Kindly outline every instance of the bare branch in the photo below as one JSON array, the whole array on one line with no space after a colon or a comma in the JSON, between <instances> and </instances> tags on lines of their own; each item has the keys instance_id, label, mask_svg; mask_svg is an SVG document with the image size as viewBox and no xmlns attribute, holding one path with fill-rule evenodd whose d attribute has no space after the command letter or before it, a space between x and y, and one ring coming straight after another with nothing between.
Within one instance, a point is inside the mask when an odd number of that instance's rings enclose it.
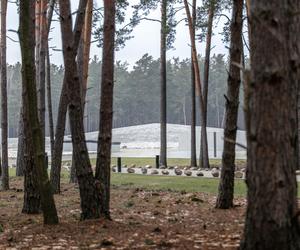
<instances>
[{"instance_id":1,"label":"bare branch","mask_svg":"<svg viewBox=\"0 0 300 250\"><path fill-rule=\"evenodd\" d=\"M19 43L19 41L12 38L8 36L6 36L8 39L12 41L12 42Z\"/></svg>"},{"instance_id":2,"label":"bare branch","mask_svg":"<svg viewBox=\"0 0 300 250\"><path fill-rule=\"evenodd\" d=\"M247 146L243 145L243 144L236 142L235 141L225 137L223 137L223 140L235 145L246 150L247 150Z\"/></svg>"}]
</instances>

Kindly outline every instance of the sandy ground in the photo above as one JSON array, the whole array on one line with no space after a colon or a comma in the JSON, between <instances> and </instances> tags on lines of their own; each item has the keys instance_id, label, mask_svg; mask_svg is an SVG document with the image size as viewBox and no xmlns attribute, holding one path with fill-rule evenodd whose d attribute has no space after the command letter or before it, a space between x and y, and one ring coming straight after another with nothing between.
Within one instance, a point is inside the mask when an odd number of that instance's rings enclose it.
<instances>
[{"instance_id":1,"label":"sandy ground","mask_svg":"<svg viewBox=\"0 0 300 250\"><path fill-rule=\"evenodd\" d=\"M235 199L236 208L228 210L219 210L214 208L216 196L200 193L195 193L155 191L146 191L142 189L129 189L113 186L111 194L111 207L112 221L102 220L104 219L80 222L80 203L78 195L78 189L75 185L64 183L62 188L63 192L55 197L61 223L57 226L43 226L41 215L26 215L21 213L23 195L21 179L13 178L10 191L0 193L0 249L136 249L237 249L242 235L245 209L245 198Z\"/></svg>"}]
</instances>

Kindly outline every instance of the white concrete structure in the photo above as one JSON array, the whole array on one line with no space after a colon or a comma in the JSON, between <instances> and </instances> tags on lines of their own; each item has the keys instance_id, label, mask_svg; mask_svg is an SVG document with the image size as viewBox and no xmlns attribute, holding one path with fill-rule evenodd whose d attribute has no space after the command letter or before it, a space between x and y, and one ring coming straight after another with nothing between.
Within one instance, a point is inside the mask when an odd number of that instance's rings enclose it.
<instances>
[{"instance_id":1,"label":"white concrete structure","mask_svg":"<svg viewBox=\"0 0 300 250\"><path fill-rule=\"evenodd\" d=\"M119 156L124 157L154 157L159 154L160 140L160 124L156 123L152 124L149 124L113 129L113 142L116 142L112 146L112 155L115 157ZM168 151L168 158L190 158L190 126L186 125L168 124L167 127ZM211 158L221 158L223 149L223 129L217 128L207 128L209 153ZM98 131L94 132L86 133L87 145L90 153L94 154L97 150L97 145ZM9 138L9 158L15 158L17 154L18 138ZM71 136L65 136L64 150L64 155L69 155L72 153ZM237 142L243 145L246 145L245 131L238 131L237 138ZM236 150L237 158L246 158L246 150L236 145ZM197 156L200 149L200 129L198 126L196 131L197 137ZM50 142L48 137L46 140L46 150L50 156Z\"/></svg>"},{"instance_id":2,"label":"white concrete structure","mask_svg":"<svg viewBox=\"0 0 300 250\"><path fill-rule=\"evenodd\" d=\"M210 158L221 158L222 156L224 140L224 130L219 128L215 128L209 127L207 129L208 149ZM187 128L185 133L182 133L179 139L179 145L178 150L185 153L188 156L190 156L191 144L191 133L189 128ZM245 131L237 130L237 143L246 146L246 136ZM241 159L246 159L246 150L240 146L236 145L236 158ZM200 150L200 139L201 127L196 127L196 141L197 155Z\"/></svg>"}]
</instances>

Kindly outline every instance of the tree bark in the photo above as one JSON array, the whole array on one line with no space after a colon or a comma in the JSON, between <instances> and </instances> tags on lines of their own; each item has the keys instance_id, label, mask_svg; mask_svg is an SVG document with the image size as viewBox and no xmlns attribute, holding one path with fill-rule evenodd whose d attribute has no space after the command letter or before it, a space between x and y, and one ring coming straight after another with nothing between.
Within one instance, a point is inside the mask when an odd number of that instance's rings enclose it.
<instances>
[{"instance_id":1,"label":"tree bark","mask_svg":"<svg viewBox=\"0 0 300 250\"><path fill-rule=\"evenodd\" d=\"M36 214L40 213L41 207L41 199L39 190L38 185L37 175L35 173L35 165L33 155L34 153L32 149L29 144L31 143L27 130L23 131L22 142L22 165L23 169L19 169L24 176L24 200L23 204L22 213L29 214ZM25 116L23 107L21 112L22 112L21 116L23 120L22 122L23 130L29 127L28 120ZM26 93L24 89L22 92L22 99L26 99Z\"/></svg>"},{"instance_id":2,"label":"tree bark","mask_svg":"<svg viewBox=\"0 0 300 250\"><path fill-rule=\"evenodd\" d=\"M51 84L51 65L50 60L49 49L47 45L46 58L46 78L47 96L47 107L48 111L49 129L50 141L51 153L51 157L53 157L54 143L55 139L54 138L54 125L53 118L52 103Z\"/></svg>"},{"instance_id":3,"label":"tree bark","mask_svg":"<svg viewBox=\"0 0 300 250\"><path fill-rule=\"evenodd\" d=\"M35 65L34 61L35 57L35 36L33 35L35 32L35 14L34 12L35 0L25 0L20 2L19 38L21 47L22 63L22 80L23 94L24 116L26 119L24 130L26 134L26 144L27 152L31 152L33 154L28 156L32 158L34 168L32 172L34 176L37 180L38 188L41 198L41 203L43 214L44 224L58 224L58 218L55 205L50 183L48 178L48 174L45 168L45 157L43 149L43 134L39 123L38 116L36 85Z\"/></svg>"},{"instance_id":4,"label":"tree bark","mask_svg":"<svg viewBox=\"0 0 300 250\"><path fill-rule=\"evenodd\" d=\"M51 66L49 48L48 40L52 21L53 13L56 2L56 0L50 0L49 5L47 13L47 28L46 33L47 31L46 48L46 66L45 64L46 70L46 79L47 101L48 116L49 124L50 145L51 149L51 158L53 157L54 143L54 126L53 117L52 104L51 83Z\"/></svg>"},{"instance_id":5,"label":"tree bark","mask_svg":"<svg viewBox=\"0 0 300 250\"><path fill-rule=\"evenodd\" d=\"M16 170L16 176L24 176L25 163L24 156L24 139L25 141L24 134L24 126L23 109L23 105L22 103L20 110L19 116L18 137L18 149L17 153Z\"/></svg>"},{"instance_id":6,"label":"tree bark","mask_svg":"<svg viewBox=\"0 0 300 250\"><path fill-rule=\"evenodd\" d=\"M207 104L208 92L209 76L210 60L211 46L212 36L213 22L215 10L215 1L211 1L210 4L208 12L208 18L206 42L205 60L204 67L203 91L204 113L203 117L204 121L203 122L203 126L205 126L205 130L201 127L200 148L199 166L202 167L209 168L209 166L205 166L203 157L204 157L205 152L203 150L204 148L208 148L207 136L203 134L206 133L207 119L207 108L208 102ZM209 164L209 160L208 163Z\"/></svg>"},{"instance_id":7,"label":"tree bark","mask_svg":"<svg viewBox=\"0 0 300 250\"><path fill-rule=\"evenodd\" d=\"M200 72L199 68L199 64L197 56L197 51L195 41L195 39L193 39L193 24L191 15L189 7L187 0L184 0L184 3L186 11L188 22L190 37L192 49L192 62L194 67L196 84L196 91L199 97L200 118L201 124L201 129L204 130L203 136L203 140L207 140L207 136L206 127L204 123L204 118L205 110L202 91L201 84ZM203 144L203 167L209 168L209 161L207 144Z\"/></svg>"},{"instance_id":8,"label":"tree bark","mask_svg":"<svg viewBox=\"0 0 300 250\"><path fill-rule=\"evenodd\" d=\"M75 153L73 149L72 150L72 159L70 173L70 178L69 183L78 183L77 177L76 174L75 158Z\"/></svg>"},{"instance_id":9,"label":"tree bark","mask_svg":"<svg viewBox=\"0 0 300 250\"><path fill-rule=\"evenodd\" d=\"M246 8L247 18L248 32L248 36L250 51L251 49L251 29L250 18L251 20L250 13L250 0L246 0L245 2ZM251 50L250 53L251 55Z\"/></svg>"},{"instance_id":10,"label":"tree bark","mask_svg":"<svg viewBox=\"0 0 300 250\"><path fill-rule=\"evenodd\" d=\"M241 70L237 64L241 64L243 45L242 39L243 17L243 0L233 0L233 5L231 25L230 59L229 74L227 83L228 83L226 99L225 125L224 132L224 142L222 160L221 179L220 179L218 196L216 204L216 208L227 209L233 207L234 187L235 157L235 147L237 127L239 100L239 95L241 80Z\"/></svg>"},{"instance_id":11,"label":"tree bark","mask_svg":"<svg viewBox=\"0 0 300 250\"><path fill-rule=\"evenodd\" d=\"M68 107L69 99L68 101L67 87L65 82L66 80L64 75L63 85L60 97L58 112L56 124L55 135L54 145L52 154L51 159L51 166L50 177L51 183L54 193L60 193L60 180L61 166L63 149L64 135L66 122L66 118Z\"/></svg>"},{"instance_id":12,"label":"tree bark","mask_svg":"<svg viewBox=\"0 0 300 250\"><path fill-rule=\"evenodd\" d=\"M197 167L196 145L196 106L195 79L195 73L193 63L191 63L191 167ZM196 0L193 0L192 16L193 26L193 39L195 39L195 34L196 14ZM191 51L191 60L192 58L192 49Z\"/></svg>"},{"instance_id":13,"label":"tree bark","mask_svg":"<svg viewBox=\"0 0 300 250\"><path fill-rule=\"evenodd\" d=\"M167 0L161 0L161 28L160 61L160 86L161 84L160 110L160 163L161 166L167 166L167 88L166 65L166 47L167 25Z\"/></svg>"},{"instance_id":14,"label":"tree bark","mask_svg":"<svg viewBox=\"0 0 300 250\"><path fill-rule=\"evenodd\" d=\"M7 73L6 50L6 27L7 5L7 0L1 0L1 41L0 46L1 52L1 125L2 131L1 129L2 141L2 161L1 168L2 166L1 177L1 190L9 190L9 178L8 155L8 125L7 102Z\"/></svg>"},{"instance_id":15,"label":"tree bark","mask_svg":"<svg viewBox=\"0 0 300 250\"><path fill-rule=\"evenodd\" d=\"M298 87L297 94L297 129L298 137L297 136L298 143L298 147L297 145L298 149L298 159L300 158L300 87ZM297 168L299 171L300 167L300 160L298 160L298 163Z\"/></svg>"},{"instance_id":16,"label":"tree bark","mask_svg":"<svg viewBox=\"0 0 300 250\"><path fill-rule=\"evenodd\" d=\"M63 0L59 0L61 23L61 27L63 50L65 69L65 81L67 88L69 103L69 112L70 126L72 138L72 143L74 151L74 155L76 170L80 193L82 214L81 215L81 219L92 219L99 218L100 214L100 207L99 184L94 177L90 162L87 148L85 140L85 136L83 122L83 116L81 92L81 83L79 79L78 71L76 61L76 57L78 46L75 46L77 37L81 35L82 25L78 31L78 34L73 35L72 26L72 18L70 5L70 1ZM87 1L82 1L80 11L77 15L84 15L86 9ZM82 18L82 24L84 21Z\"/></svg>"},{"instance_id":17,"label":"tree bark","mask_svg":"<svg viewBox=\"0 0 300 250\"><path fill-rule=\"evenodd\" d=\"M115 27L115 0L104 0L104 21L102 63L101 95L100 114L100 122L98 139L98 143L96 167L96 178L100 183L100 192L102 200L100 211L103 217L110 218L110 176L111 168L110 169L111 158L112 125L113 119L113 99L114 77L114 61Z\"/></svg>"},{"instance_id":18,"label":"tree bark","mask_svg":"<svg viewBox=\"0 0 300 250\"><path fill-rule=\"evenodd\" d=\"M87 88L88 73L89 63L90 52L91 38L92 28L93 0L88 0L85 16L85 20L81 38L78 50L77 62L81 87L82 109L84 114L85 108L85 103ZM77 182L76 175L76 170L74 158L74 151L73 149L72 160L71 170L70 177L70 183L75 183ZM83 119L84 121L84 117L83 115Z\"/></svg>"},{"instance_id":19,"label":"tree bark","mask_svg":"<svg viewBox=\"0 0 300 250\"><path fill-rule=\"evenodd\" d=\"M85 101L87 89L88 77L89 64L90 56L91 38L92 30L93 6L93 0L88 0L85 17L84 26L82 35L79 48L78 57L78 63L80 74L80 78L82 89L82 101L83 111L85 107ZM82 64L79 62L82 61Z\"/></svg>"},{"instance_id":20,"label":"tree bark","mask_svg":"<svg viewBox=\"0 0 300 250\"><path fill-rule=\"evenodd\" d=\"M25 164L24 153L24 142L25 138L24 133L24 127L22 113L22 109L21 107L20 114L19 126L18 141L17 162L17 168L16 175L19 176L23 176L23 172L25 167L24 164ZM49 7L47 15L47 21L48 19L47 26L47 37L48 37L53 13L54 7L56 1L55 0L51 0L49 3ZM47 84L51 84L50 83L50 72L47 71L51 69L47 68L46 77ZM51 97L47 96L49 105L49 99L51 104ZM48 40L47 38L47 43L46 48L48 48ZM51 142L51 153L53 147ZM48 105L48 111L50 110ZM50 156L53 156L52 152ZM49 123L50 121L50 116L49 118ZM50 127L50 133L51 133L51 129ZM51 127L51 124L49 126ZM36 31L37 33L37 28ZM38 50L37 48L36 51ZM53 122L52 125L53 127ZM51 134L50 136L51 139ZM48 85L47 86L48 89Z\"/></svg>"},{"instance_id":21,"label":"tree bark","mask_svg":"<svg viewBox=\"0 0 300 250\"><path fill-rule=\"evenodd\" d=\"M295 172L297 164L297 116L296 112L297 104L297 91L299 84L300 51L299 46L300 22L299 18L300 8L300 2L296 0L289 1L279 0L270 1L264 0L252 0L250 5L251 21L251 80L250 84L251 94L249 102L250 112L250 123L247 172L248 200L244 236L241 245L241 249L300 249L300 230L298 218L299 214L297 202L297 186Z\"/></svg>"},{"instance_id":22,"label":"tree bark","mask_svg":"<svg viewBox=\"0 0 300 250\"><path fill-rule=\"evenodd\" d=\"M45 70L46 70L45 64L46 56L46 52L48 43L47 20L46 22L47 12L47 0L39 0L38 8L39 7L37 15L38 17L37 25L38 33L37 31L38 36L37 41L39 42L37 60L38 64L37 65L38 73L37 71L38 76L37 77L38 81L37 86L38 84L38 102L39 120L43 135L43 148L45 153L45 117L46 101L45 97L46 97L45 93L46 93L45 83L46 77L45 79L46 74Z\"/></svg>"},{"instance_id":23,"label":"tree bark","mask_svg":"<svg viewBox=\"0 0 300 250\"><path fill-rule=\"evenodd\" d=\"M66 118L68 107L69 102L68 95L67 81L66 76L64 76L63 85L60 98L57 119L53 155L51 163L51 168L50 177L52 186L55 193L60 193L60 179L62 156L63 150L64 134L65 130ZM84 23L85 11L87 0L80 0L74 28L72 35L73 43L72 49L74 54L74 58L76 58L76 54L77 52Z\"/></svg>"},{"instance_id":24,"label":"tree bark","mask_svg":"<svg viewBox=\"0 0 300 250\"><path fill-rule=\"evenodd\" d=\"M40 63L39 60L40 42L40 25L41 18L40 20L41 2L43 0L36 0L35 3L35 7L34 5L35 11L35 58L36 66L37 68L38 69ZM38 75L37 73L36 78L36 82L38 86L39 80L39 73ZM38 71L37 69L37 71L38 74ZM37 90L38 92L38 89Z\"/></svg>"}]
</instances>

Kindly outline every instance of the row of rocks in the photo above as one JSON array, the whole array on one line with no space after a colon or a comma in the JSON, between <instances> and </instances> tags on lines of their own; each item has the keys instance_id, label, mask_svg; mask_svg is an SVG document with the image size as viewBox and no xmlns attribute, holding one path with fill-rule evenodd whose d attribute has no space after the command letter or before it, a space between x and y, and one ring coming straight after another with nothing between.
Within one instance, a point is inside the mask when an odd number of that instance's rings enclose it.
<instances>
[{"instance_id":1,"label":"row of rocks","mask_svg":"<svg viewBox=\"0 0 300 250\"><path fill-rule=\"evenodd\" d=\"M211 169L206 169L202 168L204 169L197 167L192 167L188 166L184 167L180 166L182 167L176 166L169 166L167 167L163 165L158 168L160 169L166 169L171 170L179 168L179 169L186 170L192 170L194 171L199 170L203 171L204 170L208 171ZM134 164L129 165L131 166L127 166L126 164L121 166L123 167L121 168L143 168L150 169L154 168L154 167L150 165L141 166L137 166ZM112 165L112 168L116 168L116 165Z\"/></svg>"},{"instance_id":2,"label":"row of rocks","mask_svg":"<svg viewBox=\"0 0 300 250\"><path fill-rule=\"evenodd\" d=\"M211 172L212 176L216 178L220 176L220 171L218 169L214 168ZM234 176L235 178L239 178L237 179L243 178L244 174L242 171L235 171Z\"/></svg>"},{"instance_id":3,"label":"row of rocks","mask_svg":"<svg viewBox=\"0 0 300 250\"><path fill-rule=\"evenodd\" d=\"M193 172L191 170L187 169L188 170L183 170L179 168L174 168L174 171L175 175L180 176L184 174L184 175L188 176L192 176ZM151 175L158 175L159 173L159 171L156 169L152 169L146 166L144 167L142 167L141 170L142 174L147 174L148 172L148 170ZM218 169L214 168L211 171L211 175L216 178L220 177L220 172ZM235 174L235 178L243 178L244 174L244 173L240 171L236 171ZM132 173L136 173L136 169L134 168L127 168L127 173L134 174ZM194 174L199 177L204 176L204 172L202 171L198 171ZM161 172L164 175L169 175L170 173L167 169L163 169ZM116 172L116 166L113 166L112 171L115 172Z\"/></svg>"},{"instance_id":4,"label":"row of rocks","mask_svg":"<svg viewBox=\"0 0 300 250\"><path fill-rule=\"evenodd\" d=\"M176 175L182 175L183 173L187 176L192 176L192 171L187 171L189 170L183 171L179 169L175 169L175 171L174 171ZM154 169L149 173L152 175L158 175L159 173L159 171L155 169ZM164 175L168 175L171 173L166 169L165 169L160 172ZM141 170L142 174L146 174L148 173L148 169L146 168L142 168ZM131 168L128 168L127 171L129 173L135 173L135 169ZM199 176L203 176L205 175L201 172L197 172L196 175Z\"/></svg>"},{"instance_id":5,"label":"row of rocks","mask_svg":"<svg viewBox=\"0 0 300 250\"><path fill-rule=\"evenodd\" d=\"M158 168L160 169L167 169L171 170L178 169L184 170L201 171L207 171L216 170L220 171L221 169L221 167L205 168L194 167L186 166L185 167L181 166L169 166L167 167L163 165ZM122 168L142 168L151 169L154 167L150 165L141 166L137 166L134 164L129 165L131 166L123 165L122 164ZM246 168L243 168L239 170L236 170L236 172L245 172L246 170ZM112 165L112 168L116 168L116 165Z\"/></svg>"}]
</instances>

